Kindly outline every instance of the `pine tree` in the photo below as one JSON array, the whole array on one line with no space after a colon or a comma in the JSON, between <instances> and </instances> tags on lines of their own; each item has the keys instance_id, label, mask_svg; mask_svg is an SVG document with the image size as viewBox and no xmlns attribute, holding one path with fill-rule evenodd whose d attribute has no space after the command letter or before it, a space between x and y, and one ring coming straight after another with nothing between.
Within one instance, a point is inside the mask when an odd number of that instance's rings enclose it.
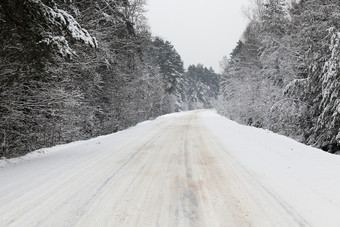
<instances>
[{"instance_id":1,"label":"pine tree","mask_svg":"<svg viewBox=\"0 0 340 227\"><path fill-rule=\"evenodd\" d=\"M329 46L331 53L330 58L325 62L321 79L321 99L319 107L321 113L317 120L316 124L313 128L313 133L311 137L315 143L322 147L331 144L340 144L340 68L339 64L340 58L340 51L339 47L340 43L340 33L333 27L329 29L330 36L330 42Z\"/></svg>"},{"instance_id":2,"label":"pine tree","mask_svg":"<svg viewBox=\"0 0 340 227\"><path fill-rule=\"evenodd\" d=\"M167 113L187 109L183 105L186 98L185 95L185 91L188 84L186 79L184 76L184 71L183 62L180 56L171 43L162 39L159 37L155 37L153 41L153 47L152 52L155 59L155 63L159 68L159 72L163 79L165 83L165 89L168 95L166 97L169 108L163 113Z\"/></svg>"},{"instance_id":3,"label":"pine tree","mask_svg":"<svg viewBox=\"0 0 340 227\"><path fill-rule=\"evenodd\" d=\"M200 64L196 65L191 65L189 66L185 75L189 82L188 91L188 104L190 109L203 108L211 108L212 106L211 102L217 98L219 91L219 75L215 73L212 68L209 69Z\"/></svg>"}]
</instances>

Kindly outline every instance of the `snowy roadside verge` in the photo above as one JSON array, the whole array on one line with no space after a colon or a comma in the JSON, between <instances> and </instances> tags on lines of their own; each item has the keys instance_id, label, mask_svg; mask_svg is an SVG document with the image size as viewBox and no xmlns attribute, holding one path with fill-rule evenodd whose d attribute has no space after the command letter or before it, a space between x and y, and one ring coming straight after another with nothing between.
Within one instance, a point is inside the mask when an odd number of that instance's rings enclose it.
<instances>
[{"instance_id":1,"label":"snowy roadside verge","mask_svg":"<svg viewBox=\"0 0 340 227\"><path fill-rule=\"evenodd\" d=\"M238 124L211 111L202 112L201 118L205 125L215 136L223 146L227 148L226 152L237 161L267 190L272 194L273 198L286 206L288 212L301 214L308 224L314 226L339 226L340 220L340 198L339 194L340 188L340 156L330 154L318 149L305 145L287 137L279 135L267 130L255 128Z\"/></svg>"},{"instance_id":2,"label":"snowy roadside verge","mask_svg":"<svg viewBox=\"0 0 340 227\"><path fill-rule=\"evenodd\" d=\"M27 162L42 159L46 159L50 156L61 155L63 154L70 155L70 153L74 154L85 155L91 152L95 152L95 151L104 147L110 146L113 148L118 144L120 145L127 142L131 139L135 138L147 131L151 128L161 123L170 118L179 117L189 113L187 112L179 112L181 113L176 113L164 115L152 120L141 122L136 125L121 131L112 134L104 135L93 138L86 140L75 141L70 143L53 146L54 147L43 148L33 151L23 156L9 159L3 158L0 159L0 168L8 167L9 166L13 166Z\"/></svg>"}]
</instances>

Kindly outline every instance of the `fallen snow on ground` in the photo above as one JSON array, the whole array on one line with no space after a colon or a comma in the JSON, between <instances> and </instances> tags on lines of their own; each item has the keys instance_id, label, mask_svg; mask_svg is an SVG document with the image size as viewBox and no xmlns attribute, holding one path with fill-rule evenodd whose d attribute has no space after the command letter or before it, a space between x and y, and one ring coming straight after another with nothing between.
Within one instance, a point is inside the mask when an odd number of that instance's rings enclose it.
<instances>
[{"instance_id":1,"label":"fallen snow on ground","mask_svg":"<svg viewBox=\"0 0 340 227\"><path fill-rule=\"evenodd\" d=\"M117 144L122 144L128 141L132 138L147 130L165 120L171 118L175 115L178 117L189 113L183 112L174 114L167 114L159 117L153 121L150 120L139 123L135 126L132 127L127 130L117 132L113 134L101 136L87 140L81 141L77 141L66 144L58 145L51 147L47 148L43 148L29 153L23 156L9 159L3 158L0 159L0 168L18 165L24 162L38 160L42 160L49 159L49 156L54 157L53 153L58 153L55 155L63 157L64 153L70 153L70 149L74 155L83 155L90 154L98 148L98 145L103 144L114 147Z\"/></svg>"},{"instance_id":2,"label":"fallen snow on ground","mask_svg":"<svg viewBox=\"0 0 340 227\"><path fill-rule=\"evenodd\" d=\"M278 202L283 203L289 212L296 212L306 221L306 225L319 226L340 226L340 156L334 155L312 147L308 146L286 137L266 130L240 125L213 112L205 111L202 117L207 127L211 130L225 147L227 147L229 153L245 167L256 178L277 198Z\"/></svg>"},{"instance_id":3,"label":"fallen snow on ground","mask_svg":"<svg viewBox=\"0 0 340 227\"><path fill-rule=\"evenodd\" d=\"M340 156L332 155L266 130L240 125L221 116L210 110L203 110L166 115L114 134L39 150L20 158L4 160L0 160L0 226L158 226L315 226L340 226Z\"/></svg>"}]
</instances>

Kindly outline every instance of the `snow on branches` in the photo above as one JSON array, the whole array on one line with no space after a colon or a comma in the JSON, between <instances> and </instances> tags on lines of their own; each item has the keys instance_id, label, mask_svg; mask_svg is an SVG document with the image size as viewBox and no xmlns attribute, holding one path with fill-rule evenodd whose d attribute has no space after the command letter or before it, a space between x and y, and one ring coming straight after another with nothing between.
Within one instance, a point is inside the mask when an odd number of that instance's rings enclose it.
<instances>
[{"instance_id":1,"label":"snow on branches","mask_svg":"<svg viewBox=\"0 0 340 227\"><path fill-rule=\"evenodd\" d=\"M36 51L35 56L49 55L51 56L58 54L64 57L69 57L75 53L70 46L69 41L80 41L92 47L97 47L97 42L95 38L91 36L87 30L81 27L81 26L72 15L65 11L53 0L2 0L0 3L0 16L3 28L2 27L3 33L16 34L25 46L26 50L31 49ZM65 2L62 4L70 4Z\"/></svg>"},{"instance_id":2,"label":"snow on branches","mask_svg":"<svg viewBox=\"0 0 340 227\"><path fill-rule=\"evenodd\" d=\"M323 69L323 75L321 80L322 84L322 99L320 104L321 114L318 120L318 124L324 128L333 143L340 142L340 80L339 76L340 72L340 67L339 63L340 57L340 32L333 27L331 27L328 31L331 37L330 40L329 49L331 52L330 58L325 62Z\"/></svg>"},{"instance_id":3,"label":"snow on branches","mask_svg":"<svg viewBox=\"0 0 340 227\"><path fill-rule=\"evenodd\" d=\"M97 47L98 44L95 38L90 35L87 30L83 29L75 19L70 14L65 11L61 9L57 8L56 4L54 4L50 7L39 0L29 0L30 4L34 4L39 13L43 18L42 24L43 23L47 25L51 28L56 28L57 32L55 33L60 33L63 35L54 35L55 31L51 30L47 30L42 31L44 38L39 43L44 43L49 46L53 46L62 57L69 56L76 53L71 49L65 36L67 35L76 40L81 41L88 45L92 47Z\"/></svg>"}]
</instances>

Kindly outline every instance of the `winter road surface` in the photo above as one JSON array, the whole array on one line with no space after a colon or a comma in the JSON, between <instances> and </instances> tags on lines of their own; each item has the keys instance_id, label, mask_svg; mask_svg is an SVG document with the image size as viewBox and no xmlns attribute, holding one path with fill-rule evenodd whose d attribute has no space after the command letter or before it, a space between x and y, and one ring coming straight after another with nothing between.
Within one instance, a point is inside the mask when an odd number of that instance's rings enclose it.
<instances>
[{"instance_id":1,"label":"winter road surface","mask_svg":"<svg viewBox=\"0 0 340 227\"><path fill-rule=\"evenodd\" d=\"M322 192L332 184L319 188L307 180L300 180L310 173L308 164L306 173L299 167L300 155L291 155L292 149L312 149L285 138L266 131L238 125L210 111L195 111L185 113L168 115L151 122L147 122L119 133L90 140L38 151L29 158L21 160L9 160L0 169L0 226L185 226L288 226L340 226L339 194L328 196L333 191L327 191L324 196ZM264 140L275 140L274 144L293 144L284 146L288 154L269 155L274 152L269 142L264 144ZM318 155L319 151L308 151ZM291 170L299 172L289 175ZM319 179L312 177L311 182ZM253 136L247 134L250 130Z\"/></svg>"}]
</instances>

